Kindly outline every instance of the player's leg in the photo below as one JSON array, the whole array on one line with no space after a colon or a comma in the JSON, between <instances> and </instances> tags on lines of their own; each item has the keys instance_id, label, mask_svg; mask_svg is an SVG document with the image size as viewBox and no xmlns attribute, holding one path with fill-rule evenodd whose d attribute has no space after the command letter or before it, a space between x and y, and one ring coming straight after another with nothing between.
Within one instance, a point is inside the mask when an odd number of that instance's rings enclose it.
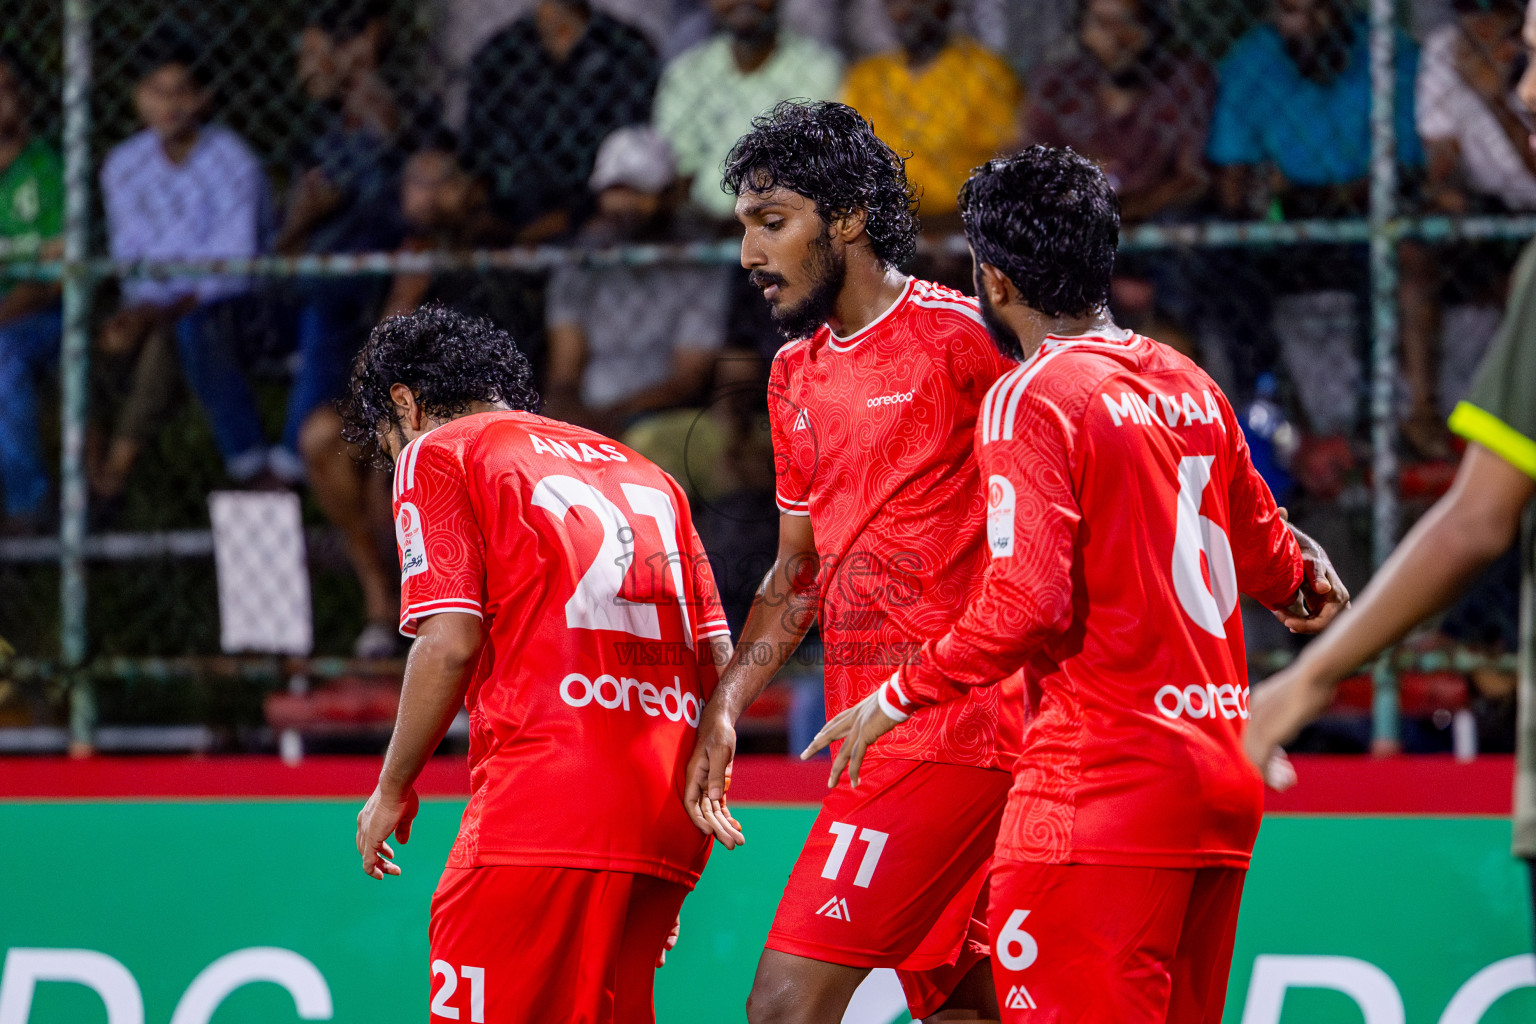
<instances>
[{"instance_id":1,"label":"player's leg","mask_svg":"<svg viewBox=\"0 0 1536 1024\"><path fill-rule=\"evenodd\" d=\"M1219 1024L1222 1018L1229 978L1240 902L1246 870L1231 868L1207 868L1196 871L1172 972L1172 996L1167 1018L1168 1024Z\"/></svg>"},{"instance_id":2,"label":"player's leg","mask_svg":"<svg viewBox=\"0 0 1536 1024\"><path fill-rule=\"evenodd\" d=\"M1084 865L1053 865L1013 862L994 862L988 918L995 985L1003 1024L1026 1024L1033 1020L1051 1020L1060 1024L1165 1024L1170 999L1172 967L1195 873L1191 870Z\"/></svg>"},{"instance_id":3,"label":"player's leg","mask_svg":"<svg viewBox=\"0 0 1536 1024\"><path fill-rule=\"evenodd\" d=\"M761 956L747 1004L748 1024L816 1024L820 1022L840 1020L855 991L870 971L870 967L853 967L795 955L768 948Z\"/></svg>"},{"instance_id":4,"label":"player's leg","mask_svg":"<svg viewBox=\"0 0 1536 1024\"><path fill-rule=\"evenodd\" d=\"M749 1018L755 1022L837 1020L867 970L880 966L929 971L953 963L964 950L969 919L992 848L1010 780L1006 772L914 761L880 761L867 764L857 791L843 784L829 794L785 888L749 1002ZM951 926L939 936L934 925L947 917Z\"/></svg>"},{"instance_id":5,"label":"player's leg","mask_svg":"<svg viewBox=\"0 0 1536 1024\"><path fill-rule=\"evenodd\" d=\"M456 1019L463 1024L544 1024L556 1020L610 1021L614 1007L613 978L616 973L634 876L627 873L544 867L494 866L446 870L433 899L429 936L432 1018Z\"/></svg>"},{"instance_id":6,"label":"player's leg","mask_svg":"<svg viewBox=\"0 0 1536 1024\"><path fill-rule=\"evenodd\" d=\"M687 891L683 885L646 875L634 875L612 988L614 993L613 1024L655 1024L654 989L657 962L672 927L676 921Z\"/></svg>"}]
</instances>

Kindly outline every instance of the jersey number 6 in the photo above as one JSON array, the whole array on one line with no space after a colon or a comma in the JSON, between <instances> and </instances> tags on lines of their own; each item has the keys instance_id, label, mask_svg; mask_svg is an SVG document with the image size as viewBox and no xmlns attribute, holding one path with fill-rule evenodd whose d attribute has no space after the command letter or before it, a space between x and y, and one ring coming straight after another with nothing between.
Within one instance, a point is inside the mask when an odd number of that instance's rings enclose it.
<instances>
[{"instance_id":1,"label":"jersey number 6","mask_svg":"<svg viewBox=\"0 0 1536 1024\"><path fill-rule=\"evenodd\" d=\"M1204 493L1211 479L1214 456L1188 456L1181 459L1178 467L1179 487L1175 536L1171 570L1175 592L1184 611L1196 625L1216 637L1225 638L1224 624L1237 605L1238 593L1234 560L1228 536L1220 527L1199 513ZM1204 576L1207 570L1209 574L1209 586Z\"/></svg>"}]
</instances>

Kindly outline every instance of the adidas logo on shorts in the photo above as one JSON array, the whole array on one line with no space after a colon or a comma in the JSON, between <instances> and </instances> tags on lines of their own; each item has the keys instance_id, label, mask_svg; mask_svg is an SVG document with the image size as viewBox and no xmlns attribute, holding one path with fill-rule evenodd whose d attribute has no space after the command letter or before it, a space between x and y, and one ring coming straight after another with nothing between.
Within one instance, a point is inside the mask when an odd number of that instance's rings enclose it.
<instances>
[{"instance_id":1,"label":"adidas logo on shorts","mask_svg":"<svg viewBox=\"0 0 1536 1024\"><path fill-rule=\"evenodd\" d=\"M1005 1009L1037 1009L1035 1002L1023 985L1014 985L1010 989L1004 1001Z\"/></svg>"},{"instance_id":2,"label":"adidas logo on shorts","mask_svg":"<svg viewBox=\"0 0 1536 1024\"><path fill-rule=\"evenodd\" d=\"M826 916L830 919L847 921L851 921L849 909L845 899L838 897L832 897L815 912L820 916Z\"/></svg>"}]
</instances>

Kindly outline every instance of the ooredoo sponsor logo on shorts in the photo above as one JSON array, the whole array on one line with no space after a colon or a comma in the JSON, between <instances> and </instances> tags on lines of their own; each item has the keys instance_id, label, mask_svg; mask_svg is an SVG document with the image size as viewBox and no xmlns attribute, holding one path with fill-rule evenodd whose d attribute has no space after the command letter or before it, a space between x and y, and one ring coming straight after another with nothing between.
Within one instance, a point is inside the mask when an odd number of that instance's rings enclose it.
<instances>
[{"instance_id":1,"label":"ooredoo sponsor logo on shorts","mask_svg":"<svg viewBox=\"0 0 1536 1024\"><path fill-rule=\"evenodd\" d=\"M579 709L594 704L609 710L637 710L650 717L664 717L673 722L684 721L693 728L699 725L701 705L698 695L683 690L679 676L674 676L672 685L658 688L655 684L631 678L604 674L591 678L584 674L574 672L564 676L559 685L560 698L569 706Z\"/></svg>"},{"instance_id":2,"label":"ooredoo sponsor logo on shorts","mask_svg":"<svg viewBox=\"0 0 1536 1024\"><path fill-rule=\"evenodd\" d=\"M1169 719L1187 718L1200 719L1220 717L1228 720L1249 718L1249 686L1236 687L1230 684L1217 685L1208 683L1202 686L1193 684L1181 688L1171 684L1163 686L1155 694L1154 701L1160 714Z\"/></svg>"}]
</instances>

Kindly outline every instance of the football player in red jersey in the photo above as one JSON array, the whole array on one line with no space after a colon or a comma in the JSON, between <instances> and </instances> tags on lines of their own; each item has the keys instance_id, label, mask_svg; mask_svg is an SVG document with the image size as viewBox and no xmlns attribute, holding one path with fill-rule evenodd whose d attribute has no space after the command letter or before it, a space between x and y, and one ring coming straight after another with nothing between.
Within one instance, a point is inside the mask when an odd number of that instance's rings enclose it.
<instances>
[{"instance_id":1,"label":"football player in red jersey","mask_svg":"<svg viewBox=\"0 0 1536 1024\"><path fill-rule=\"evenodd\" d=\"M346 419L349 441L373 441L394 464L395 514L402 569L401 632L414 637L397 719L377 788L358 817L357 846L365 872L376 878L401 873L387 838L407 842L418 804L412 785L461 706L469 709L471 796L433 902L430 927L432 1015L466 1024L566 1021L652 1023L654 969L673 941L681 902L701 874L710 846L683 811L683 773L701 711L729 654L728 628L683 493L669 476L634 452L589 430L538 416L528 363L505 332L439 306L380 323L355 362Z\"/></svg>"},{"instance_id":2,"label":"football player in red jersey","mask_svg":"<svg viewBox=\"0 0 1536 1024\"><path fill-rule=\"evenodd\" d=\"M828 723L806 754L842 739L832 770L858 780L868 744L920 713L933 713L1022 668L1035 712L1023 739L993 864L988 912L996 987L1004 1021L1051 1019L1067 1024L1217 1024L1222 1014L1241 889L1262 812L1264 780L1242 753L1248 694L1239 591L1279 611L1296 604L1308 575L1302 552L1251 461L1238 421L1218 387L1190 361L1155 341L1116 327L1106 309L1119 225L1118 201L1100 169L1074 152L1037 146L979 168L962 191L961 207L985 318L1000 351L1021 362L989 390L977 421L976 452L985 486L991 571L964 613L945 635L930 639L872 695ZM1324 609L1331 618L1346 595L1336 590Z\"/></svg>"},{"instance_id":3,"label":"football player in red jersey","mask_svg":"<svg viewBox=\"0 0 1536 1024\"><path fill-rule=\"evenodd\" d=\"M706 707L689 773L689 807L707 829L735 746L734 724L818 618L826 650L826 705L835 714L872 692L907 655L907 645L948 627L977 587L987 564L983 533L985 509L971 447L977 412L988 387L1012 366L991 344L975 300L896 269L913 256L918 228L902 161L853 109L842 104L790 102L759 118L728 159L726 174L744 230L742 258L788 342L773 359L769 396L780 518L780 546L718 689ZM1018 722L1008 740L996 688L912 718L882 749L858 790L843 785L828 795L785 890L755 978L747 1015L753 1023L837 1020L870 968L897 967L914 1017L996 1018L982 922L986 872L1008 785ZM740 838L726 823L716 833L728 845Z\"/></svg>"}]
</instances>

